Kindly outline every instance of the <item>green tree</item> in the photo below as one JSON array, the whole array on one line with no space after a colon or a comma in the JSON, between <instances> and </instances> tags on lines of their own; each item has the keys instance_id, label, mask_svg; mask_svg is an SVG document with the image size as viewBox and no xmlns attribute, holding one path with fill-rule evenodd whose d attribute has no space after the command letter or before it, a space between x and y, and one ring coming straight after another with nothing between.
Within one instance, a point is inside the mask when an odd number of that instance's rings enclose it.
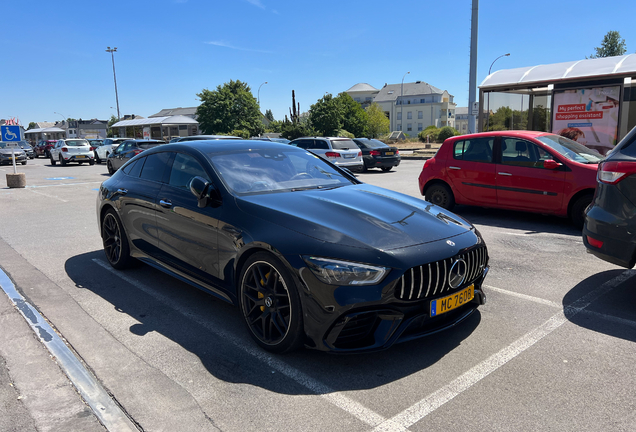
<instances>
[{"instance_id":1,"label":"green tree","mask_svg":"<svg viewBox=\"0 0 636 432\"><path fill-rule=\"evenodd\" d=\"M30 122L28 126L27 130L36 129L38 128L38 126L36 122Z\"/></svg>"},{"instance_id":2,"label":"green tree","mask_svg":"<svg viewBox=\"0 0 636 432\"><path fill-rule=\"evenodd\" d=\"M419 132L418 137L420 141L425 142L437 142L438 140L438 136L440 132L440 129L433 125L429 125L431 126L426 127L423 131Z\"/></svg>"},{"instance_id":3,"label":"green tree","mask_svg":"<svg viewBox=\"0 0 636 432\"><path fill-rule=\"evenodd\" d=\"M261 120L262 116L256 100L253 96L248 85L238 80L217 86L215 92L205 89L197 95L202 102L196 110L201 131L205 134L227 134L234 130L247 130L252 137L261 134L264 130L264 126Z\"/></svg>"},{"instance_id":4,"label":"green tree","mask_svg":"<svg viewBox=\"0 0 636 432\"><path fill-rule=\"evenodd\" d=\"M272 120L266 128L266 131L269 132L280 133L283 122L284 121Z\"/></svg>"},{"instance_id":5,"label":"green tree","mask_svg":"<svg viewBox=\"0 0 636 432\"><path fill-rule=\"evenodd\" d=\"M111 115L110 119L108 120L107 127L107 137L111 138L114 137L115 133L116 132L112 129L112 125L118 122L118 120L116 116L115 115Z\"/></svg>"},{"instance_id":6,"label":"green tree","mask_svg":"<svg viewBox=\"0 0 636 432\"><path fill-rule=\"evenodd\" d=\"M272 111L269 109L267 109L264 116L271 122L275 121Z\"/></svg>"},{"instance_id":7,"label":"green tree","mask_svg":"<svg viewBox=\"0 0 636 432\"><path fill-rule=\"evenodd\" d=\"M377 138L381 136L390 132L390 121L383 111L379 104L374 102L366 108L367 116L367 135L371 138Z\"/></svg>"},{"instance_id":8,"label":"green tree","mask_svg":"<svg viewBox=\"0 0 636 432\"><path fill-rule=\"evenodd\" d=\"M323 98L319 99L315 104L311 105L309 112L309 119L311 124L320 135L325 136L333 136L337 130L342 128L343 124L343 118L341 104L328 92Z\"/></svg>"},{"instance_id":9,"label":"green tree","mask_svg":"<svg viewBox=\"0 0 636 432\"><path fill-rule=\"evenodd\" d=\"M368 120L368 113L348 94L342 91L335 99L340 106L340 112L342 116L342 128L357 137L363 137L367 136Z\"/></svg>"},{"instance_id":10,"label":"green tree","mask_svg":"<svg viewBox=\"0 0 636 432\"><path fill-rule=\"evenodd\" d=\"M589 58L598 58L624 55L626 51L626 44L625 40L621 37L619 31L609 31L604 37L600 47L595 47L595 54L591 54Z\"/></svg>"}]
</instances>

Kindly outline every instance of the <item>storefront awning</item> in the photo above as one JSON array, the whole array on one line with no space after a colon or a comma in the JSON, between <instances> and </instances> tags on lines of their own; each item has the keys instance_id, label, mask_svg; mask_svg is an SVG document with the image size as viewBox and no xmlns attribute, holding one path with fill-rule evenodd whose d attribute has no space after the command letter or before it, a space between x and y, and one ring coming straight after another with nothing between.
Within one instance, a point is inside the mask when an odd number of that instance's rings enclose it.
<instances>
[{"instance_id":1,"label":"storefront awning","mask_svg":"<svg viewBox=\"0 0 636 432\"><path fill-rule=\"evenodd\" d=\"M120 121L112 125L111 127L119 127L140 126L163 125L174 125L195 124L199 123L195 120L186 116L166 116L164 117L157 117L140 119L126 120Z\"/></svg>"},{"instance_id":2,"label":"storefront awning","mask_svg":"<svg viewBox=\"0 0 636 432\"><path fill-rule=\"evenodd\" d=\"M503 87L534 84L554 84L565 81L578 80L588 78L592 79L617 77L636 76L636 54L609 57L543 65L513 69L499 70L487 76L481 84L479 89L486 90L496 87Z\"/></svg>"}]
</instances>

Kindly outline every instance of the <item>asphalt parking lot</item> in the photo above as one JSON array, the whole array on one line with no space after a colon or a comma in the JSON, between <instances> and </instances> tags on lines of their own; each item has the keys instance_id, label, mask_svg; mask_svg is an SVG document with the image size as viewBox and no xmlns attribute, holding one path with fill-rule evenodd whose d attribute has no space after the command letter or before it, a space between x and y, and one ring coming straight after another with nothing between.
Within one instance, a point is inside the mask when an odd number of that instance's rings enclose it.
<instances>
[{"instance_id":1,"label":"asphalt parking lot","mask_svg":"<svg viewBox=\"0 0 636 432\"><path fill-rule=\"evenodd\" d=\"M339 356L307 350L281 356L270 355L253 344L235 308L145 265L123 272L112 270L105 260L95 218L96 189L108 175L105 165L52 167L46 159L34 159L17 169L27 175L27 189L7 189L3 176L14 168L0 166L0 266L21 294L46 318L139 431L317 431L443 431L528 431L636 431L636 272L611 265L586 254L580 235L567 220L549 216L457 206L455 212L477 225L489 248L491 270L485 282L488 303L456 328L375 354ZM58 370L46 371L47 393L29 382L41 378L27 372L40 347L10 331L20 325L4 294L0 292L0 384L0 407L9 406L12 418L0 413L0 425L27 422L16 430L105 430ZM417 177L424 161L405 161L392 172L371 171L357 176L363 181L418 197ZM65 404L57 417L49 414L57 404ZM49 359L38 370L52 367L55 359Z\"/></svg>"}]
</instances>

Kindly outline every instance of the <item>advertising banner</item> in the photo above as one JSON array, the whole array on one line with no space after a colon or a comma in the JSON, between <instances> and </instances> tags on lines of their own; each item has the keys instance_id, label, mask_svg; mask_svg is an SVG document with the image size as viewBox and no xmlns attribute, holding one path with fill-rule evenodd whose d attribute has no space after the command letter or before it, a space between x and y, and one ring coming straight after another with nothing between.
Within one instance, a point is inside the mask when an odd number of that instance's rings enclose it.
<instances>
[{"instance_id":1,"label":"advertising banner","mask_svg":"<svg viewBox=\"0 0 636 432\"><path fill-rule=\"evenodd\" d=\"M555 91L553 95L554 105L553 113L552 132L564 136L605 154L615 146L617 140L620 96L620 86L609 86L605 87L587 88L569 90Z\"/></svg>"}]
</instances>

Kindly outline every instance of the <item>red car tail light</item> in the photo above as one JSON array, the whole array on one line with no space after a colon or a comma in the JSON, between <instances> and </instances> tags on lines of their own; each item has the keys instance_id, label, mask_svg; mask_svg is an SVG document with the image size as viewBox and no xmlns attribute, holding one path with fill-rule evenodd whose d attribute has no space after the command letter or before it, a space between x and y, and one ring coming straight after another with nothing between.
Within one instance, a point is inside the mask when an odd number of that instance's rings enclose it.
<instances>
[{"instance_id":1,"label":"red car tail light","mask_svg":"<svg viewBox=\"0 0 636 432\"><path fill-rule=\"evenodd\" d=\"M597 178L599 182L610 184L616 184L632 174L636 174L636 162L618 162L610 161L608 162L603 162L598 166Z\"/></svg>"},{"instance_id":2,"label":"red car tail light","mask_svg":"<svg viewBox=\"0 0 636 432\"><path fill-rule=\"evenodd\" d=\"M434 164L434 158L430 158L425 161L423 169L425 169L429 167L430 165Z\"/></svg>"},{"instance_id":3,"label":"red car tail light","mask_svg":"<svg viewBox=\"0 0 636 432\"><path fill-rule=\"evenodd\" d=\"M144 150L138 149L133 151L134 155L135 156L141 153Z\"/></svg>"},{"instance_id":4,"label":"red car tail light","mask_svg":"<svg viewBox=\"0 0 636 432\"><path fill-rule=\"evenodd\" d=\"M376 150L372 150L371 152L370 150L370 155L373 156L380 156L381 154L381 152Z\"/></svg>"},{"instance_id":5,"label":"red car tail light","mask_svg":"<svg viewBox=\"0 0 636 432\"><path fill-rule=\"evenodd\" d=\"M63 152L68 152L68 148L64 147L62 147L61 150Z\"/></svg>"},{"instance_id":6,"label":"red car tail light","mask_svg":"<svg viewBox=\"0 0 636 432\"><path fill-rule=\"evenodd\" d=\"M332 157L336 158L342 156L339 153L335 152L326 152L325 155L327 157Z\"/></svg>"},{"instance_id":7,"label":"red car tail light","mask_svg":"<svg viewBox=\"0 0 636 432\"><path fill-rule=\"evenodd\" d=\"M399 155L399 150L396 150L395 153L397 155Z\"/></svg>"},{"instance_id":8,"label":"red car tail light","mask_svg":"<svg viewBox=\"0 0 636 432\"><path fill-rule=\"evenodd\" d=\"M600 249L603 245L603 242L599 240L593 238L589 236L586 236L588 243L592 246Z\"/></svg>"},{"instance_id":9,"label":"red car tail light","mask_svg":"<svg viewBox=\"0 0 636 432\"><path fill-rule=\"evenodd\" d=\"M362 152L361 151L357 153L359 154L356 156L362 157Z\"/></svg>"}]
</instances>

